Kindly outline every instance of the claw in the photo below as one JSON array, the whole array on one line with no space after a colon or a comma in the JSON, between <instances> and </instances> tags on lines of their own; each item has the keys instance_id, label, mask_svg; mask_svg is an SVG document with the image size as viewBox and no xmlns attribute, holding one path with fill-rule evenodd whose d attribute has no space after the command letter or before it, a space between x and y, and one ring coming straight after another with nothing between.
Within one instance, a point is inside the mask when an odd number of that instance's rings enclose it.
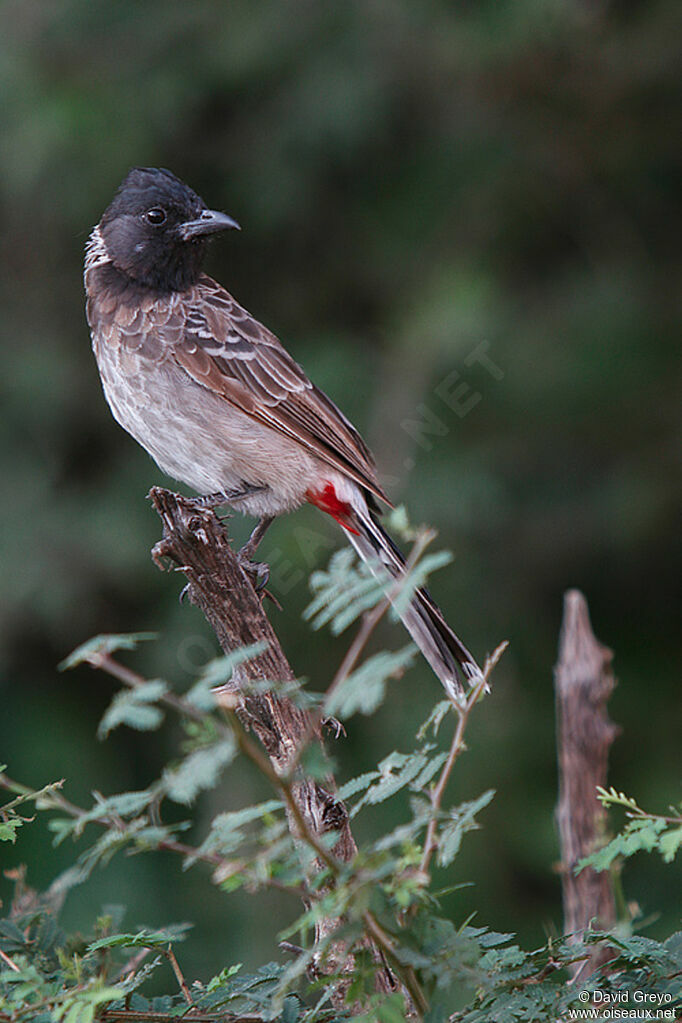
<instances>
[{"instance_id":1,"label":"claw","mask_svg":"<svg viewBox=\"0 0 682 1023\"><path fill-rule=\"evenodd\" d=\"M155 543L151 551L151 557L158 568L165 571L166 567L161 559L170 556L171 550L171 543L165 538Z\"/></svg>"},{"instance_id":2,"label":"claw","mask_svg":"<svg viewBox=\"0 0 682 1023\"><path fill-rule=\"evenodd\" d=\"M237 559L241 568L250 579L257 593L262 591L266 586L269 579L270 571L269 565L264 562L252 562L248 556L243 554L243 549L237 553Z\"/></svg>"},{"instance_id":3,"label":"claw","mask_svg":"<svg viewBox=\"0 0 682 1023\"><path fill-rule=\"evenodd\" d=\"M329 730L334 732L334 738L339 739L342 735L345 739L347 735L346 731L341 721L334 717L325 717L322 721L322 725Z\"/></svg>"},{"instance_id":4,"label":"claw","mask_svg":"<svg viewBox=\"0 0 682 1023\"><path fill-rule=\"evenodd\" d=\"M265 563L253 562L253 557L261 540L273 520L272 517L264 517L257 523L248 540L237 553L237 559L242 569L249 577L257 593L266 593L265 588L269 579L270 571L269 566Z\"/></svg>"},{"instance_id":5,"label":"claw","mask_svg":"<svg viewBox=\"0 0 682 1023\"><path fill-rule=\"evenodd\" d=\"M283 610L282 606L276 597L272 593L272 592L264 588L261 592L263 599L268 598L275 606L279 611Z\"/></svg>"},{"instance_id":6,"label":"claw","mask_svg":"<svg viewBox=\"0 0 682 1023\"><path fill-rule=\"evenodd\" d=\"M281 611L282 607L276 597L266 588L270 573L270 568L268 564L263 562L253 562L244 552L246 548L242 548L236 555L238 563L243 571L249 579L257 595L261 597L261 600L267 598Z\"/></svg>"}]
</instances>

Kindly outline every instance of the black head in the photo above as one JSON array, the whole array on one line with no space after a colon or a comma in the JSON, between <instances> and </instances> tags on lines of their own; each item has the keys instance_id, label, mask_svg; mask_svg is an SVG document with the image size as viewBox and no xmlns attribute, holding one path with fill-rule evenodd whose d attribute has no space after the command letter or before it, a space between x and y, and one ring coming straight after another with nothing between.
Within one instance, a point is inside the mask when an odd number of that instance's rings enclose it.
<instances>
[{"instance_id":1,"label":"black head","mask_svg":"<svg viewBox=\"0 0 682 1023\"><path fill-rule=\"evenodd\" d=\"M200 274L208 235L230 228L239 228L237 222L225 214L210 210L198 195L168 170L152 168L135 168L127 175L101 219L99 227L108 255L118 271L139 285L164 292L185 290L192 285Z\"/></svg>"}]
</instances>

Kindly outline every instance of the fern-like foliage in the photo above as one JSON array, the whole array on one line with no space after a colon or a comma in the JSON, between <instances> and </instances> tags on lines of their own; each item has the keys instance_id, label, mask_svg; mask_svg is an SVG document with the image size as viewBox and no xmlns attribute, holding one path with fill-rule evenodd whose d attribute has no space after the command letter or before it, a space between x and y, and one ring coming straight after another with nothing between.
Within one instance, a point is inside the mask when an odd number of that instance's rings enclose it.
<instances>
[{"instance_id":1,"label":"fern-like foliage","mask_svg":"<svg viewBox=\"0 0 682 1023\"><path fill-rule=\"evenodd\" d=\"M467 834L483 825L492 789L449 806L446 783L464 749L465 726L486 695L491 672L503 649L499 647L465 699L440 701L416 733L413 749L392 751L372 769L340 786L352 821L363 816L365 838L350 863L334 858L334 831L312 838L291 825L288 813L295 778L278 778L272 798L216 815L194 846L182 841L190 821L177 823L175 803L188 809L219 781L249 743L236 714L217 705L214 688L229 682L233 668L256 651L252 648L212 662L187 692L180 692L167 680L142 678L114 658L132 653L146 634L98 637L78 649L62 667L84 663L103 668L125 683L104 714L99 733L105 739L118 726L146 732L162 727L169 713L179 716L185 735L177 755L144 790L93 796L92 805L80 807L67 799L60 781L34 791L0 774L0 789L8 794L0 810L0 838L10 846L39 813L46 814L55 843L81 839L73 866L44 893L27 896L24 879L17 873L19 896L0 922L0 1023L76 1023L192 1019L207 1023L278 1020L288 1023L333 1023L351 1018L373 1023L397 1023L418 1017L429 1023L555 1022L604 992L617 989L679 998L682 973L682 939L677 934L661 944L635 935L588 933L581 942L558 937L529 952L515 943L513 935L444 918L432 873L436 867L449 892L466 880L457 873L457 857ZM185 868L201 869L226 898L237 887L251 893L272 887L294 893L301 908L277 937L294 955L251 971L230 963L207 983L184 981L177 949L187 926L126 930L121 919L101 918L87 940L61 931L58 913L65 894L120 851L150 854L159 849L179 855ZM334 555L327 569L312 576L313 599L306 615L314 626L340 633L373 608L387 609L387 596L398 607L448 555L423 553L429 535L413 530L397 512L397 525L416 545L403 590L359 562L349 550ZM411 669L414 647L366 655L357 639L326 693L312 694L300 681L287 686L288 697L318 716L347 722L356 714L379 713L391 679ZM623 808L629 820L619 837L583 863L603 870L615 857L653 848L669 861L682 843L682 817L649 814L624 794L601 791L603 805ZM589 958L594 943L607 940L615 955L606 972L569 985L571 964ZM328 766L313 747L300 752L299 768L323 783ZM400 821L387 834L376 828L376 806L394 799ZM148 997L148 980L165 976L168 995ZM396 989L378 994L377 973L389 969ZM338 960L337 948L354 949L352 965ZM324 937L314 940L319 922L325 921ZM333 991L345 992L342 1006Z\"/></svg>"},{"instance_id":2,"label":"fern-like foliage","mask_svg":"<svg viewBox=\"0 0 682 1023\"><path fill-rule=\"evenodd\" d=\"M669 815L655 814L642 809L633 798L612 788L608 790L598 787L597 796L605 808L615 807L624 809L627 821L618 835L601 848L580 861L577 866L577 873L588 866L598 871L608 870L616 859L630 857L639 851L658 852L666 863L672 863L682 845L682 804L670 807Z\"/></svg>"}]
</instances>

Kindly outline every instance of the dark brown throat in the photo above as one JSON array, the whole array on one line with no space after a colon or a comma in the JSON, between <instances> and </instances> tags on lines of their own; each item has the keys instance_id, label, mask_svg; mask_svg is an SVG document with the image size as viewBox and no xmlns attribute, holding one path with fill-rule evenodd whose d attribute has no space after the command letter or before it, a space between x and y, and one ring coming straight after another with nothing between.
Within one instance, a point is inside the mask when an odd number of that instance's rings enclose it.
<instances>
[{"instance_id":1,"label":"dark brown throat","mask_svg":"<svg viewBox=\"0 0 682 1023\"><path fill-rule=\"evenodd\" d=\"M145 300L165 297L176 291L188 291L196 281L195 277L188 275L180 275L173 280L173 286L161 279L157 282L141 282L133 279L121 271L110 262L92 268L88 273L86 287L90 297L106 302L113 300L129 305L138 304Z\"/></svg>"}]
</instances>

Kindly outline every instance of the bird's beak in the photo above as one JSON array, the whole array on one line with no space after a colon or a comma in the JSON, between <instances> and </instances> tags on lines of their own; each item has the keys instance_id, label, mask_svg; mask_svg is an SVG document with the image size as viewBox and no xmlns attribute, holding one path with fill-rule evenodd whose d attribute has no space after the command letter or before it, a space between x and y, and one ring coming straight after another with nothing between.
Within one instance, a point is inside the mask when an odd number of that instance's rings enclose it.
<instances>
[{"instance_id":1,"label":"bird's beak","mask_svg":"<svg viewBox=\"0 0 682 1023\"><path fill-rule=\"evenodd\" d=\"M235 229L240 230L240 225L231 217L221 212L206 209L202 212L198 218L180 224L177 231L182 241L189 241L199 237L209 235L229 229Z\"/></svg>"}]
</instances>

